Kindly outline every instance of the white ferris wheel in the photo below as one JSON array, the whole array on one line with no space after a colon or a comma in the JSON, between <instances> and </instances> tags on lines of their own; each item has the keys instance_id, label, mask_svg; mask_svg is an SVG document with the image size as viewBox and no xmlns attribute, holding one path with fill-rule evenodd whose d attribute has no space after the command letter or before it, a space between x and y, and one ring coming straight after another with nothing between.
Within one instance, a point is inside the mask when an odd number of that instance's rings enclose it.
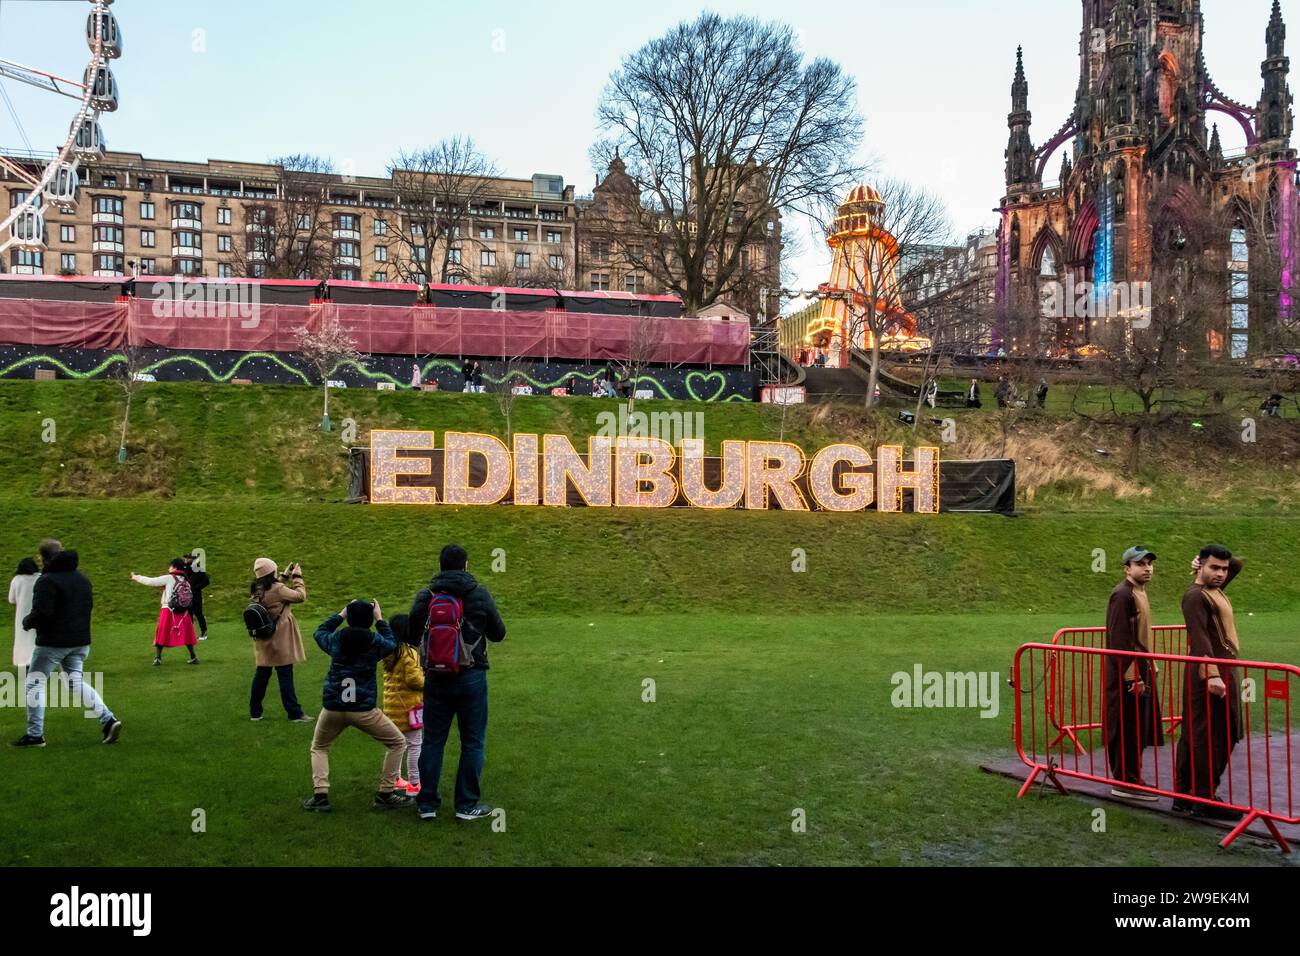
<instances>
[{"instance_id":1,"label":"white ferris wheel","mask_svg":"<svg viewBox=\"0 0 1300 956\"><path fill-rule=\"evenodd\" d=\"M74 209L80 195L80 164L103 157L104 140L99 120L101 113L118 109L118 85L108 65L110 60L122 56L122 38L119 26L109 8L114 0L89 0L92 8L86 20L85 35L91 56L80 83L0 56L0 79L11 78L73 101L67 108L71 116L67 137L51 158L19 164L0 154L0 163L12 177L29 187L23 200L15 204L0 224L0 254L12 247L23 250L43 250L46 243L44 209L51 206L65 212Z\"/></svg>"}]
</instances>

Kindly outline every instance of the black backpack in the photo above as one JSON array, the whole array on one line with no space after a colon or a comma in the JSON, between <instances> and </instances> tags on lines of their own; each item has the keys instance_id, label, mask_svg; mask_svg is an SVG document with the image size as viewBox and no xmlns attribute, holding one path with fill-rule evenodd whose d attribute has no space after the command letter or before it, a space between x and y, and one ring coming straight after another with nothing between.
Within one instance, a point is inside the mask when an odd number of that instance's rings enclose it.
<instances>
[{"instance_id":1,"label":"black backpack","mask_svg":"<svg viewBox=\"0 0 1300 956\"><path fill-rule=\"evenodd\" d=\"M258 598L251 601L246 608L243 616L245 625L251 638L258 640L269 640L274 636L278 622L278 618L272 616L261 600Z\"/></svg>"}]
</instances>

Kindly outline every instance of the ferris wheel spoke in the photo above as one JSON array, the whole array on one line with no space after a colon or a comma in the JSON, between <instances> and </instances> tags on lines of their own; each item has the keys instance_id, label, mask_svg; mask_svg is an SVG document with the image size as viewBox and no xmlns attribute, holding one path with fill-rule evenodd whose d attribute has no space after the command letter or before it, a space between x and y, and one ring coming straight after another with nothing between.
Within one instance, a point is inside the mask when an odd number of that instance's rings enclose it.
<instances>
[{"instance_id":1,"label":"ferris wheel spoke","mask_svg":"<svg viewBox=\"0 0 1300 956\"><path fill-rule=\"evenodd\" d=\"M0 58L0 77L12 79L55 93L79 100L84 94L86 84L77 82L32 68L4 58Z\"/></svg>"}]
</instances>

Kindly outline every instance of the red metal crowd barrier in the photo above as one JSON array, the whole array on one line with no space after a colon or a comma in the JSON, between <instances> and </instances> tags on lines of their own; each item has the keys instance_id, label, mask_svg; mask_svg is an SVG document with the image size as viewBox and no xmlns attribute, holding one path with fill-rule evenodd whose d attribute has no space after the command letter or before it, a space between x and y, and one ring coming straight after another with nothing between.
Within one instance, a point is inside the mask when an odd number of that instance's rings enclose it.
<instances>
[{"instance_id":1,"label":"red metal crowd barrier","mask_svg":"<svg viewBox=\"0 0 1300 956\"><path fill-rule=\"evenodd\" d=\"M1017 649L1013 666L1015 701L1014 735L1018 756L1031 770L1018 794L1023 797L1040 775L1064 793L1063 777L1118 788L1129 796L1138 793L1170 798L1229 820L1241 816L1220 844L1226 848L1255 821L1261 821L1285 853L1290 845L1277 826L1300 826L1300 767L1291 753L1300 743L1292 732L1290 701L1300 668L1289 664L1196 657L1164 650L1141 654L1104 649L1104 627L1060 630L1051 644L1031 643ZM1122 683L1131 666L1153 678L1145 692L1155 697L1145 702ZM1165 645L1186 642L1182 627L1167 626L1154 629ZM1217 668L1225 684L1224 696L1213 694L1206 668ZM1107 700L1122 701L1117 710Z\"/></svg>"},{"instance_id":2,"label":"red metal crowd barrier","mask_svg":"<svg viewBox=\"0 0 1300 956\"><path fill-rule=\"evenodd\" d=\"M1070 739L1079 750L1083 749L1078 739L1078 732L1099 728L1100 724L1095 722L1075 723L1062 723L1058 716L1066 711L1062 696L1068 683L1060 680L1054 668L1048 676L1048 712L1053 726L1059 733L1049 746L1055 747L1063 736ZM1182 655L1187 653L1186 625L1152 625L1152 649L1154 653ZM1053 635L1052 644L1059 646L1105 648L1106 627L1061 628ZM1176 708L1180 701L1172 693L1175 668L1168 668L1162 676L1159 686L1160 698L1169 702L1169 711L1162 711L1163 722L1170 733L1175 729L1181 719Z\"/></svg>"}]
</instances>

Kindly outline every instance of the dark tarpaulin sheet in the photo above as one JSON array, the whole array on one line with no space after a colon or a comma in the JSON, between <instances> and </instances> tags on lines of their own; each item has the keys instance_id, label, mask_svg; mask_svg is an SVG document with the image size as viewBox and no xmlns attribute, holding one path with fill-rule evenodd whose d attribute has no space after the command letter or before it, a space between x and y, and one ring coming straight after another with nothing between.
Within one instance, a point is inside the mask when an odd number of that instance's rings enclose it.
<instances>
[{"instance_id":1,"label":"dark tarpaulin sheet","mask_svg":"<svg viewBox=\"0 0 1300 956\"><path fill-rule=\"evenodd\" d=\"M940 513L995 513L1009 516L1015 513L1015 460L940 461ZM354 447L350 451L348 500L352 502L369 500L370 449ZM399 478L401 484L416 487L442 487L443 449L413 450L403 457L431 459L431 474ZM721 458L705 457L703 468L705 481L709 488L717 488L721 475ZM470 487L476 487L484 482L487 467L481 455L471 454L469 461ZM821 510L809 492L806 473L795 481L812 511ZM585 507L586 502L570 482L567 489L567 504L571 507ZM834 470L837 486L841 475L847 471L870 472L870 468L855 468L842 463ZM912 509L911 491L904 491L904 512ZM689 507L680 491L672 507ZM507 492L502 504L511 503L511 493ZM779 510L773 497L770 508ZM912 464L904 462L904 469L909 470Z\"/></svg>"}]
</instances>

